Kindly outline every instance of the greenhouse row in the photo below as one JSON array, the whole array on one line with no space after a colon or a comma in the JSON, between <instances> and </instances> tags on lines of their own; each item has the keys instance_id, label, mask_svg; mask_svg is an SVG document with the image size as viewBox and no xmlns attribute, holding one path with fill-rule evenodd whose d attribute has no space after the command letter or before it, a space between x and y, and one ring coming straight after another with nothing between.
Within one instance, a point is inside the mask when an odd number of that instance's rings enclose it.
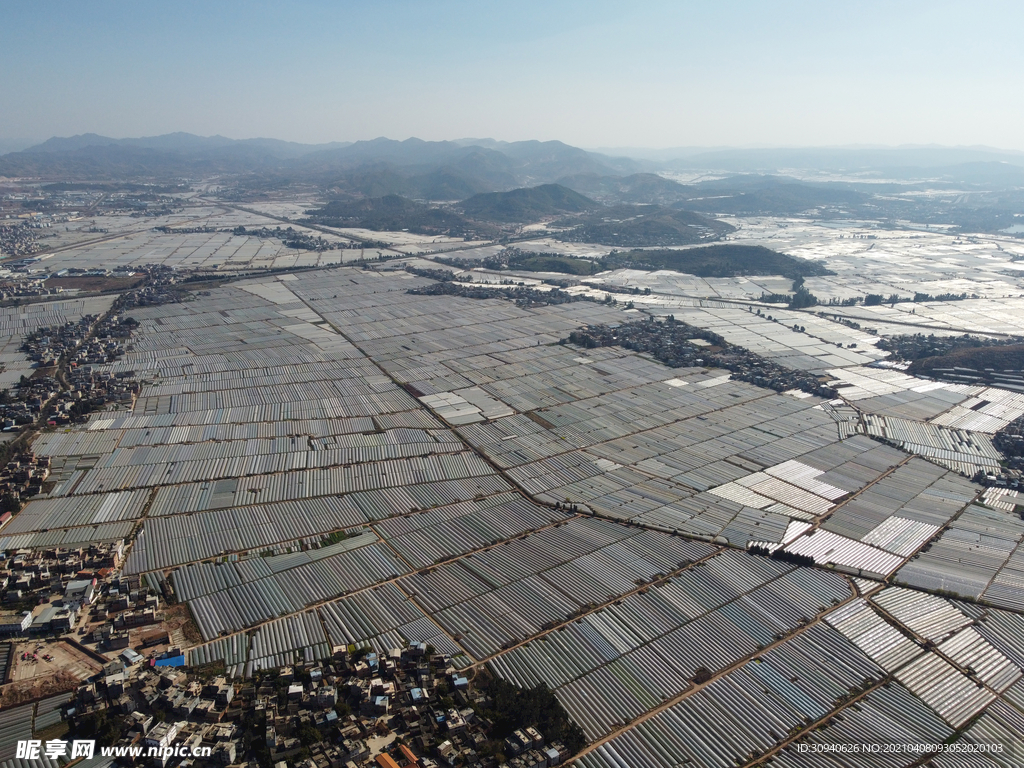
<instances>
[{"instance_id":1,"label":"greenhouse row","mask_svg":"<svg viewBox=\"0 0 1024 768\"><path fill-rule=\"evenodd\" d=\"M986 600L991 603L1019 610L1024 609L1024 601L1020 594L1019 579L1024 567L1024 554L1018 549L1024 537L1024 522L1015 514L973 503L942 532L939 539L900 569L896 575L897 583L930 590L943 590Z\"/></svg>"},{"instance_id":2,"label":"greenhouse row","mask_svg":"<svg viewBox=\"0 0 1024 768\"><path fill-rule=\"evenodd\" d=\"M328 552L327 556L275 573L191 599L188 604L205 640L210 640L225 632L232 632L301 610L310 604L327 600L406 573L408 568L397 561L389 549L377 542L335 554Z\"/></svg>"},{"instance_id":3,"label":"greenhouse row","mask_svg":"<svg viewBox=\"0 0 1024 768\"><path fill-rule=\"evenodd\" d=\"M190 499L198 505L224 508L190 513L188 498L178 494L157 497L126 564L126 573L138 573L206 559L228 552L261 551L279 544L310 538L318 539L335 530L356 527L369 521L508 491L510 486L494 474L477 478L439 481L374 491L316 497L292 501L244 506L229 506L234 497L242 495L234 486L220 493L221 503L213 487ZM248 494L250 500L257 494Z\"/></svg>"}]
</instances>

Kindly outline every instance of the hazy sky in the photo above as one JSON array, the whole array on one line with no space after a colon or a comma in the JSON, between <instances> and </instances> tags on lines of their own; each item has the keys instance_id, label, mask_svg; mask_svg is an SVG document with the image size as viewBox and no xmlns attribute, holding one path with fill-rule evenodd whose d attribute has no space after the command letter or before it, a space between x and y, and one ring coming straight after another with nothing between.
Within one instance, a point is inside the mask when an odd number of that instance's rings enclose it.
<instances>
[{"instance_id":1,"label":"hazy sky","mask_svg":"<svg viewBox=\"0 0 1024 768\"><path fill-rule=\"evenodd\" d=\"M908 144L985 145L1024 150L1024 2L781 1L587 0L583 2L433 2L429 0L369 2L152 2L26 2L7 0L0 29L0 138L65 136L89 131L122 138L179 131L239 138L265 136L308 142L385 137L555 139L586 147Z\"/></svg>"}]
</instances>

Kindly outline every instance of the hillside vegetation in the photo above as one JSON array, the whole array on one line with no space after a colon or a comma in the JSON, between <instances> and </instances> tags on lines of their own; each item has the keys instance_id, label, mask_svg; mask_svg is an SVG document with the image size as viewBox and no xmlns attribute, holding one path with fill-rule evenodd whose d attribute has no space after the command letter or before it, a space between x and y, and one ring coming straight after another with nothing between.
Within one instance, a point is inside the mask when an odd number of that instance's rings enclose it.
<instances>
[{"instance_id":1,"label":"hillside vegetation","mask_svg":"<svg viewBox=\"0 0 1024 768\"><path fill-rule=\"evenodd\" d=\"M799 183L791 180L768 176L749 175L706 182L690 187L690 197L677 205L690 210L735 215L796 215L812 211L822 214L824 209L839 210L854 210L869 199L866 194L832 185Z\"/></svg>"},{"instance_id":2,"label":"hillside vegetation","mask_svg":"<svg viewBox=\"0 0 1024 768\"><path fill-rule=\"evenodd\" d=\"M559 239L572 242L592 243L622 247L640 247L688 245L716 240L724 234L734 231L734 226L692 212L653 205L620 205L602 209L584 216L580 225L558 235Z\"/></svg>"},{"instance_id":3,"label":"hillside vegetation","mask_svg":"<svg viewBox=\"0 0 1024 768\"><path fill-rule=\"evenodd\" d=\"M580 174L564 177L557 182L593 199L607 204L622 203L645 204L670 204L688 199L693 193L691 188L653 173L638 173L625 176L612 176L592 174Z\"/></svg>"},{"instance_id":4,"label":"hillside vegetation","mask_svg":"<svg viewBox=\"0 0 1024 768\"><path fill-rule=\"evenodd\" d=\"M483 265L488 269L562 273L584 276L615 269L626 268L649 270L671 270L704 277L731 277L747 275L782 275L794 279L794 289L798 294L805 294L808 301L800 306L811 306L816 302L803 286L803 277L833 274L820 263L792 257L760 246L722 244L678 250L652 250L614 251L600 259L590 259L569 255L524 251L516 247L510 247L484 260ZM479 264L454 258L444 260L454 266L470 268ZM790 296L780 296L780 300L791 300Z\"/></svg>"},{"instance_id":5,"label":"hillside vegetation","mask_svg":"<svg viewBox=\"0 0 1024 768\"><path fill-rule=\"evenodd\" d=\"M332 201L320 209L314 209L306 212L314 222L326 226L362 228L377 231L408 231L420 234L462 236L482 234L490 234L488 226L470 222L457 213L443 208L433 207L395 195L386 195L382 197Z\"/></svg>"},{"instance_id":6,"label":"hillside vegetation","mask_svg":"<svg viewBox=\"0 0 1024 768\"><path fill-rule=\"evenodd\" d=\"M600 208L598 203L566 187L556 184L546 184L541 186L514 189L507 192L494 192L478 194L463 201L459 206L466 215L478 219L507 223L520 223L535 222L548 217L569 213L579 213Z\"/></svg>"},{"instance_id":7,"label":"hillside vegetation","mask_svg":"<svg viewBox=\"0 0 1024 768\"><path fill-rule=\"evenodd\" d=\"M723 244L677 250L636 250L624 252L613 252L603 259L602 265L605 269L628 268L650 270L672 270L702 277L728 277L752 275L781 275L792 279L833 274L822 263L793 257L759 246L728 244Z\"/></svg>"},{"instance_id":8,"label":"hillside vegetation","mask_svg":"<svg viewBox=\"0 0 1024 768\"><path fill-rule=\"evenodd\" d=\"M956 349L942 355L922 358L912 362L908 370L910 374L928 376L937 369L956 368L969 368L980 372L990 368L997 372L1024 370L1024 344L1015 344L1002 346L988 346Z\"/></svg>"}]
</instances>

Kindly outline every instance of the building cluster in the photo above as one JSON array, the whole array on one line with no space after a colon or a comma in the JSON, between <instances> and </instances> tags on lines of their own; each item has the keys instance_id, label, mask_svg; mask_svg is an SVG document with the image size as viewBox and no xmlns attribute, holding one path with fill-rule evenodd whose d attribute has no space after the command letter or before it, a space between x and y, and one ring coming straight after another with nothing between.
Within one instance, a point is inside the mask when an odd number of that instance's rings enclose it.
<instances>
[{"instance_id":1,"label":"building cluster","mask_svg":"<svg viewBox=\"0 0 1024 768\"><path fill-rule=\"evenodd\" d=\"M283 229L279 226L272 229L265 227L258 229L248 229L243 226L239 226L229 230L223 230L237 236L251 236L267 239L273 238L281 241L287 247L299 250L307 250L321 252L332 250L357 249L368 247L388 247L386 243L370 243L357 241L329 241L318 235L302 231L298 231L291 227Z\"/></svg>"},{"instance_id":2,"label":"building cluster","mask_svg":"<svg viewBox=\"0 0 1024 768\"><path fill-rule=\"evenodd\" d=\"M134 218L171 216L182 212L183 208L177 199L160 195L153 195L148 199L141 199L137 197L123 197L117 200L111 199L109 208L104 210L104 214L113 215L122 214Z\"/></svg>"},{"instance_id":3,"label":"building cluster","mask_svg":"<svg viewBox=\"0 0 1024 768\"><path fill-rule=\"evenodd\" d=\"M29 220L20 218L0 220L0 256L5 258L30 256L43 248L39 242L39 238L41 226Z\"/></svg>"},{"instance_id":4,"label":"building cluster","mask_svg":"<svg viewBox=\"0 0 1024 768\"><path fill-rule=\"evenodd\" d=\"M64 293L63 288L46 285L46 277L37 277L16 274L28 269L33 260L20 260L16 262L8 262L3 265L5 269L15 273L0 279L0 301L23 298L54 296Z\"/></svg>"},{"instance_id":5,"label":"building cluster","mask_svg":"<svg viewBox=\"0 0 1024 768\"><path fill-rule=\"evenodd\" d=\"M0 471L0 496L19 503L22 498L32 497L39 494L50 473L50 457L36 457L30 449L11 457ZM6 519L0 516L0 524L6 523ZM10 510L3 510L4 515L10 514Z\"/></svg>"},{"instance_id":6,"label":"building cluster","mask_svg":"<svg viewBox=\"0 0 1024 768\"><path fill-rule=\"evenodd\" d=\"M546 743L543 735L534 726L516 730L503 741L505 753L509 758L506 764L511 768L544 768L560 764L571 756L570 751L565 745L557 741Z\"/></svg>"},{"instance_id":7,"label":"building cluster","mask_svg":"<svg viewBox=\"0 0 1024 768\"><path fill-rule=\"evenodd\" d=\"M127 184L123 190L114 192L108 184L98 184L90 189L63 189L60 184L39 186L32 184L4 196L0 203L0 207L12 219L28 220L39 226L46 227L55 224L78 220L82 211L91 216L129 215L135 217L148 215L153 216L181 212L181 201L164 193L187 189L187 185L166 186ZM105 231L94 226L84 231L92 232Z\"/></svg>"},{"instance_id":8,"label":"building cluster","mask_svg":"<svg viewBox=\"0 0 1024 768\"><path fill-rule=\"evenodd\" d=\"M525 307L551 305L591 300L588 296L579 294L570 294L560 290L538 289L522 286L497 286L454 281L449 271L412 268L406 270L416 275L436 279L444 279L444 282L439 282L420 288L409 289L408 293L416 295L437 296L443 295L477 299L503 299L515 302L517 306Z\"/></svg>"},{"instance_id":9,"label":"building cluster","mask_svg":"<svg viewBox=\"0 0 1024 768\"><path fill-rule=\"evenodd\" d=\"M206 234L218 231L216 228L205 225L191 226L192 227L163 225L154 228L154 230L163 234Z\"/></svg>"},{"instance_id":10,"label":"building cluster","mask_svg":"<svg viewBox=\"0 0 1024 768\"><path fill-rule=\"evenodd\" d=\"M11 637L64 635L76 632L86 615L98 616L99 602L105 597L100 591L106 588L109 594L116 591L116 587L104 584L122 561L125 545L122 540L107 543L90 545L86 547L33 550L18 550L8 554L0 571L0 583L3 589L3 610L0 614L0 635ZM117 613L109 620L112 624L116 619Z\"/></svg>"},{"instance_id":11,"label":"building cluster","mask_svg":"<svg viewBox=\"0 0 1024 768\"><path fill-rule=\"evenodd\" d=\"M15 194L5 196L0 203L0 258L27 257L43 250L45 246L39 240L54 236L52 230L55 226L79 219L78 210L68 210L72 207L79 207L78 203L71 205L66 201L57 201L43 194L32 196Z\"/></svg>"},{"instance_id":12,"label":"building cluster","mask_svg":"<svg viewBox=\"0 0 1024 768\"><path fill-rule=\"evenodd\" d=\"M16 428L19 424L32 423L45 412L49 426L67 424L83 415L112 403L130 404L140 388L129 372L114 373L99 370L98 366L114 361L128 349L132 332L137 324L133 319L117 314L111 314L101 319L91 316L57 327L40 328L26 338L20 349L41 368L58 368L57 375L65 377L63 382L53 376L37 376L24 380L13 395L8 395L9 402L0 405L4 410L5 428Z\"/></svg>"},{"instance_id":13,"label":"building cluster","mask_svg":"<svg viewBox=\"0 0 1024 768\"><path fill-rule=\"evenodd\" d=\"M139 390L139 386L128 373L115 374L98 371L91 366L73 367L67 377L67 386L63 386L54 376L44 375L22 380L19 386L1 396L0 403L0 417L5 431L16 431L28 424L34 424L45 414L47 426L65 425L88 413L114 403L121 403L129 405Z\"/></svg>"},{"instance_id":14,"label":"building cluster","mask_svg":"<svg viewBox=\"0 0 1024 768\"><path fill-rule=\"evenodd\" d=\"M178 303L188 300L193 296L189 290L177 282L177 277L171 269L157 265L145 265L138 270L144 272L149 276L148 282L144 285L118 297L113 307L114 311L123 312L138 307L158 306L167 304Z\"/></svg>"},{"instance_id":15,"label":"building cluster","mask_svg":"<svg viewBox=\"0 0 1024 768\"><path fill-rule=\"evenodd\" d=\"M665 365L675 368L684 367L713 367L729 370L735 379L780 392L795 389L830 398L836 397L835 390L825 384L814 374L784 367L745 348L730 344L718 334L680 322L669 316L663 323L652 319L618 325L591 325L572 332L567 339L561 340L586 348L620 346L633 351L650 354Z\"/></svg>"},{"instance_id":16,"label":"building cluster","mask_svg":"<svg viewBox=\"0 0 1024 768\"><path fill-rule=\"evenodd\" d=\"M992 443L1004 456L999 472L986 475L975 479L987 485L995 485L1017 489L1024 485L1024 417L1019 417L994 434Z\"/></svg>"},{"instance_id":17,"label":"building cluster","mask_svg":"<svg viewBox=\"0 0 1024 768\"><path fill-rule=\"evenodd\" d=\"M61 388L59 382L51 375L37 375L30 378L23 378L17 387L0 392L0 416L3 420L3 431L16 431L24 425L36 423L45 407Z\"/></svg>"},{"instance_id":18,"label":"building cluster","mask_svg":"<svg viewBox=\"0 0 1024 768\"><path fill-rule=\"evenodd\" d=\"M129 407L140 390L140 385L133 378L130 372L113 373L99 370L91 366L72 368L68 376L68 389L58 394L56 401L51 406L48 421L49 427L69 423L93 411L101 409L113 404Z\"/></svg>"},{"instance_id":19,"label":"building cluster","mask_svg":"<svg viewBox=\"0 0 1024 768\"><path fill-rule=\"evenodd\" d=\"M102 268L84 269L72 267L66 268L62 268L50 274L50 278L99 277L112 277L116 278L131 277L137 274L137 270L129 266L124 267L118 267L112 270Z\"/></svg>"},{"instance_id":20,"label":"building cluster","mask_svg":"<svg viewBox=\"0 0 1024 768\"><path fill-rule=\"evenodd\" d=\"M43 368L56 366L59 360L64 356L77 358L80 348L89 336L90 330L98 317L94 315L86 315L77 321L70 322L58 327L45 327L37 329L28 335L23 342L20 349L28 358ZM106 362L105 358L96 362Z\"/></svg>"},{"instance_id":21,"label":"building cluster","mask_svg":"<svg viewBox=\"0 0 1024 768\"><path fill-rule=\"evenodd\" d=\"M316 768L437 768L456 765L489 768L504 760L510 768L544 768L560 764L571 755L565 744L548 742L535 725L525 724L503 740L493 737L491 721L479 714L491 701L451 664L449 658L420 643L382 653L338 647L330 660L285 667L250 680L232 681L215 671L184 668L182 653L176 648L145 658L145 639L137 651L127 646L105 665L102 672L80 686L67 714L72 734L96 731L120 747L181 745L208 750L209 758L184 760L181 764L260 766ZM112 631L101 645L110 655L121 647L121 635ZM114 589L106 604L123 604L124 596Z\"/></svg>"},{"instance_id":22,"label":"building cluster","mask_svg":"<svg viewBox=\"0 0 1024 768\"><path fill-rule=\"evenodd\" d=\"M1024 472L1021 468L1021 461L1018 457L1015 461L1011 460L1017 466L1001 468L997 471L989 470L980 470L971 478L974 482L991 487L1016 489L1021 488L1024 483Z\"/></svg>"}]
</instances>

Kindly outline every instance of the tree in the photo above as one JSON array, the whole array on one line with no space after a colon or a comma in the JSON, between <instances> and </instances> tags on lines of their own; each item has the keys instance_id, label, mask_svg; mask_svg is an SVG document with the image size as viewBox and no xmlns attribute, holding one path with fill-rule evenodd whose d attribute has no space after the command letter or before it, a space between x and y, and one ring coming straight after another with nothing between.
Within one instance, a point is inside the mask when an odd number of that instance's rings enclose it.
<instances>
[{"instance_id":1,"label":"tree","mask_svg":"<svg viewBox=\"0 0 1024 768\"><path fill-rule=\"evenodd\" d=\"M323 737L319 730L313 725L306 723L301 726L297 732L297 736L301 744L308 747L313 744L321 742Z\"/></svg>"},{"instance_id":2,"label":"tree","mask_svg":"<svg viewBox=\"0 0 1024 768\"><path fill-rule=\"evenodd\" d=\"M484 714L494 722L492 735L498 739L503 739L517 729L536 725L548 739L561 741L574 753L585 745L586 739L582 729L572 721L552 691L542 682L533 688L523 689L505 680L494 678L486 688L491 698L491 709Z\"/></svg>"},{"instance_id":3,"label":"tree","mask_svg":"<svg viewBox=\"0 0 1024 768\"><path fill-rule=\"evenodd\" d=\"M818 304L817 298L801 285L791 298L789 304L789 308L794 309L799 309L811 307Z\"/></svg>"}]
</instances>

